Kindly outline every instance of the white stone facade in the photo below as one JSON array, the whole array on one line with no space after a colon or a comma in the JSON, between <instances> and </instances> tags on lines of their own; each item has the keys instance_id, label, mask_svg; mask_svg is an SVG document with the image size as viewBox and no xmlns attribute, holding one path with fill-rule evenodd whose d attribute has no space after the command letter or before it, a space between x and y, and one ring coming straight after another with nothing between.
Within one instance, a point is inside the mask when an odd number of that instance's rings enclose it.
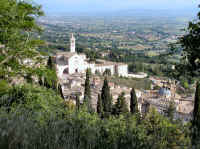
<instances>
[{"instance_id":1,"label":"white stone facade","mask_svg":"<svg viewBox=\"0 0 200 149\"><path fill-rule=\"evenodd\" d=\"M71 34L70 43L70 52L76 52L75 49L75 39L73 35L74 34Z\"/></svg>"},{"instance_id":2,"label":"white stone facade","mask_svg":"<svg viewBox=\"0 0 200 149\"><path fill-rule=\"evenodd\" d=\"M128 65L126 64L119 64L117 65L116 66L116 72L118 75L119 76L127 77L128 75Z\"/></svg>"},{"instance_id":3,"label":"white stone facade","mask_svg":"<svg viewBox=\"0 0 200 149\"><path fill-rule=\"evenodd\" d=\"M62 77L63 74L70 74L81 73L85 73L88 68L90 68L92 73L94 73L97 71L102 74L106 71L105 70L109 69L111 73L111 75L117 74L120 76L128 76L128 64L109 62L111 61L98 60L98 64L88 62L88 61L85 54L80 54L76 53L75 48L75 39L73 35L73 33L70 40L70 52L61 52L56 54L56 61L57 73L59 77Z\"/></svg>"},{"instance_id":4,"label":"white stone facade","mask_svg":"<svg viewBox=\"0 0 200 149\"><path fill-rule=\"evenodd\" d=\"M115 66L113 65L107 65L109 66L103 65L96 65L95 67L95 71L97 71L101 73L102 74L107 70L105 69L109 69L111 73L111 75L114 75L115 73Z\"/></svg>"}]
</instances>

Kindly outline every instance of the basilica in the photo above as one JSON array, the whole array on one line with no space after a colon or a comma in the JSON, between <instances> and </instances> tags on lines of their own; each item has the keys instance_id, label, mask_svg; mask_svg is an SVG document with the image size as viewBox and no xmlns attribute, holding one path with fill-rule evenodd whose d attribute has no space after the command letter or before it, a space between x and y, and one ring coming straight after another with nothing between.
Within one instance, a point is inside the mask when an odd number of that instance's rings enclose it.
<instances>
[{"instance_id":1,"label":"basilica","mask_svg":"<svg viewBox=\"0 0 200 149\"><path fill-rule=\"evenodd\" d=\"M58 77L62 77L63 74L70 74L81 73L85 73L88 68L92 70L90 71L93 73L97 73L97 72L101 74L105 72L106 70L110 70L111 74L112 75L116 74L119 76L124 76L124 77L128 76L128 65L123 63L117 63L109 61L102 60L98 59L97 62L98 63L90 63L85 54L78 54L76 51L76 40L73 34L71 34L70 43L70 52L59 52L57 53L55 58Z\"/></svg>"}]
</instances>

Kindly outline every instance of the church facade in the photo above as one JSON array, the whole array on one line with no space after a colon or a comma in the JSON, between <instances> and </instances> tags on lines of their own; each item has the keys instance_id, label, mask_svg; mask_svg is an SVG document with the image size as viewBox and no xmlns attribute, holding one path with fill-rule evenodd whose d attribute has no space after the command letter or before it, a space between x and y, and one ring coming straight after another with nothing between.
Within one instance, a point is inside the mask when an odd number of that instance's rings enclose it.
<instances>
[{"instance_id":1,"label":"church facade","mask_svg":"<svg viewBox=\"0 0 200 149\"><path fill-rule=\"evenodd\" d=\"M110 69L111 75L112 75L116 74L120 76L124 76L124 77L128 76L128 65L123 63L118 63L102 60L97 60L98 62L98 64L92 63L88 61L85 54L78 54L75 49L76 49L75 44L75 42L76 40L72 33L71 35L70 42L70 52L61 52L57 53L55 58L56 62L57 73L59 77L62 77L63 74L70 74L81 73L85 73L88 68L91 69L91 72L94 73L98 72L102 74L108 69L109 71Z\"/></svg>"}]
</instances>

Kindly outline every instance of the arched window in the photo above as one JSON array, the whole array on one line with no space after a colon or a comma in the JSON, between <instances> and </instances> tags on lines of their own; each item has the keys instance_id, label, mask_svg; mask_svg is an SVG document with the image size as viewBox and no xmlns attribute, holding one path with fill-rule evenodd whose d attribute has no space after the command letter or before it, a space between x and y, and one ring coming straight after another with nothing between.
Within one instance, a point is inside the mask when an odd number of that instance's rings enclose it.
<instances>
[{"instance_id":1,"label":"arched window","mask_svg":"<svg viewBox=\"0 0 200 149\"><path fill-rule=\"evenodd\" d=\"M75 73L78 73L78 69L75 69Z\"/></svg>"},{"instance_id":2,"label":"arched window","mask_svg":"<svg viewBox=\"0 0 200 149\"><path fill-rule=\"evenodd\" d=\"M64 69L63 74L69 74L69 68L65 68L67 69Z\"/></svg>"}]
</instances>

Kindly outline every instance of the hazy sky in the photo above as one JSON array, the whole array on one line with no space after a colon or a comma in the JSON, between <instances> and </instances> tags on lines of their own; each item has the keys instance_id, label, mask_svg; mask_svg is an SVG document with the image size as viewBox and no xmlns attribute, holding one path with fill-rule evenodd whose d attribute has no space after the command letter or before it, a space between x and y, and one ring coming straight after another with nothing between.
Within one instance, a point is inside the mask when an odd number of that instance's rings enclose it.
<instances>
[{"instance_id":1,"label":"hazy sky","mask_svg":"<svg viewBox=\"0 0 200 149\"><path fill-rule=\"evenodd\" d=\"M174 9L172 10L179 9L190 10L197 9L198 3L199 0L34 0L38 3L43 5L43 9L47 12L91 12L112 11L120 10L133 9L148 9L152 10L167 9Z\"/></svg>"}]
</instances>

